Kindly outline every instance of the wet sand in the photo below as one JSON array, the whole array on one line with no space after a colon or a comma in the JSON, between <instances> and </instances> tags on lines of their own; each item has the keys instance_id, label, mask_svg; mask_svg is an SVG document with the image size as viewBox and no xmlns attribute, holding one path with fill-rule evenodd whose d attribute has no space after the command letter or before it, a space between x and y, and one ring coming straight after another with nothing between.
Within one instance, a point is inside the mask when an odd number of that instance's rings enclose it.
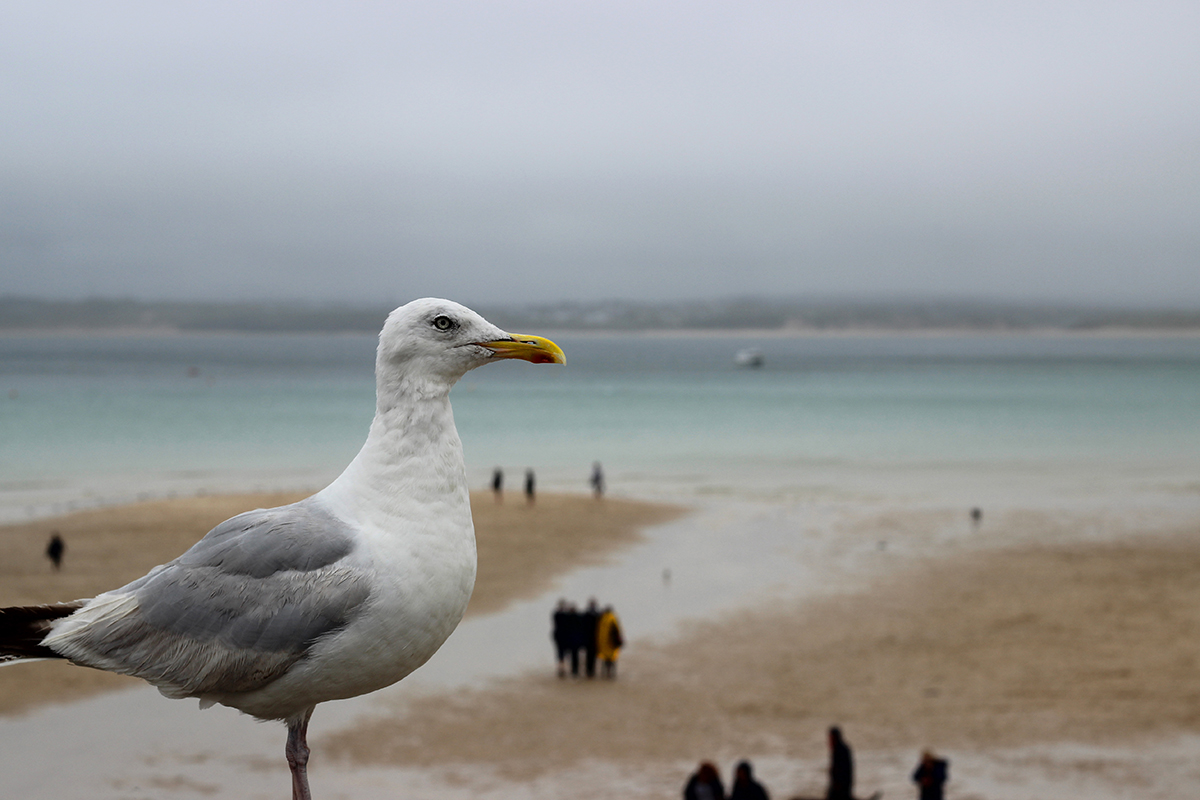
<instances>
[{"instance_id":1,"label":"wet sand","mask_svg":"<svg viewBox=\"0 0 1200 800\"><path fill-rule=\"evenodd\" d=\"M622 659L618 681L559 681L547 671L515 677L476 691L405 699L395 713L329 738L328 745L340 758L356 763L486 768L495 781L556 783L606 762L621 774L673 775L680 783L699 758L716 759L724 769L743 756L777 766L764 774L775 796L821 793L825 727L840 724L860 754L863 795L876 788L906 792L907 759L925 747L986 763L980 770L998 769L994 756L1032 747L1093 746L1144 749L1150 773L1156 745L1200 731L1200 523L1142 534L1090 537L1095 519L1023 512L1010 523L1040 528L1058 544L971 549L940 559L920 558L854 592L759 607L692 624L678 639L664 643L634 642ZM1144 785L1144 776L1125 774L1111 784L1129 791ZM906 524L903 513L878 518L893 531ZM666 787L647 788L626 796L665 796ZM1092 758L1079 769L1094 772L1104 759Z\"/></svg>"},{"instance_id":2,"label":"wet sand","mask_svg":"<svg viewBox=\"0 0 1200 800\"><path fill-rule=\"evenodd\" d=\"M175 558L221 521L247 510L290 503L303 498L305 494L276 493L182 498L82 511L65 516L0 527L0 606L64 601L93 596L138 578L154 566ZM598 502L591 497L542 494L531 507L518 495L497 504L489 492L472 496L480 570L467 615L494 613L515 600L534 598L547 590L556 576L582 565L601 563L618 549L639 541L641 528L679 516L681 508L608 498ZM47 702L63 702L142 683L136 680L54 661L5 666L0 674L0 713L19 711ZM67 545L63 568L55 573L43 551L52 531L59 531Z\"/></svg>"},{"instance_id":3,"label":"wet sand","mask_svg":"<svg viewBox=\"0 0 1200 800\"><path fill-rule=\"evenodd\" d=\"M365 761L492 763L516 774L534 775L590 757L618 760L689 758L731 741L750 753L783 753L835 721L852 731L858 746L1006 747L1058 740L1105 743L1130 737L1200 731L1200 540L1188 538L1123 545L1098 545L1029 549L957 558L901 575L868 593L745 612L695 626L681 640L628 652L617 683L557 681L546 675L527 675L487 690L415 700L407 714L342 736L344 750ZM573 720L569 726L532 724L557 718ZM421 738L402 735L419 718ZM478 733L504 729L502 738Z\"/></svg>"},{"instance_id":4,"label":"wet sand","mask_svg":"<svg viewBox=\"0 0 1200 800\"><path fill-rule=\"evenodd\" d=\"M932 747L952 758L951 796L971 800L1032 797L1157 798L1192 796L1200 787L1194 765L1200 744L1200 518L1151 510L1126 513L1118 506L1073 511L1016 509L989 514L982 533L968 532L953 509L890 509L846 513L831 527L812 524L808 507L798 507L790 536L828 550L798 550L786 558L817 558L830 578L821 589L720 613L655 641L631 636L616 681L557 680L548 659L544 669L481 682L469 689L395 692L372 704L371 715L320 732L314 743L319 779L362 797L387 796L398 780L433 798L573 797L583 781L597 797L674 797L698 759L714 759L725 774L737 758L750 757L775 798L822 794L826 726L840 723L856 751L862 795L881 788L889 798L913 793L907 777L921 748ZM571 565L601 562L639 539L637 528L679 515L679 509L579 497L542 497L532 510L519 501L497 506L483 494L475 499L481 570L471 612L479 623L517 598L542 598ZM53 581L78 581L78 596L95 592L78 561L93 552L99 573L104 540L141 560L107 559L132 577L175 555L214 522L244 508L289 498L205 498L98 511L53 521L68 541L67 572L53 577L41 553L51 522L0 529L4 601L59 600ZM82 676L110 677L54 663L0 669L0 697L10 710L56 696ZM172 514L196 518L173 546L160 540ZM28 685L9 690L17 670L40 671ZM704 515L672 524L704 530Z\"/></svg>"}]
</instances>

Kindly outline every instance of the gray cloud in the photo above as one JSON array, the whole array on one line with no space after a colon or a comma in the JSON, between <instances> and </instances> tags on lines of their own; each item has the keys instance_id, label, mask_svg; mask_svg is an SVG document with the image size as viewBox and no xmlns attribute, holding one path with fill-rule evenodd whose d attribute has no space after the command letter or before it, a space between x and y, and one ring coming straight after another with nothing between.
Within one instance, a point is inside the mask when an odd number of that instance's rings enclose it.
<instances>
[{"instance_id":1,"label":"gray cloud","mask_svg":"<svg viewBox=\"0 0 1200 800\"><path fill-rule=\"evenodd\" d=\"M576 297L685 298L725 294L886 293L1200 305L1200 9L1185 3L1011 3L980 7L949 3L610 4L442 2L393 4L59 4L19 8L0 30L0 99L6 118L0 158L0 292L72 297L92 294L204 299L284 297L358 301L436 293L471 301L553 300Z\"/></svg>"}]
</instances>

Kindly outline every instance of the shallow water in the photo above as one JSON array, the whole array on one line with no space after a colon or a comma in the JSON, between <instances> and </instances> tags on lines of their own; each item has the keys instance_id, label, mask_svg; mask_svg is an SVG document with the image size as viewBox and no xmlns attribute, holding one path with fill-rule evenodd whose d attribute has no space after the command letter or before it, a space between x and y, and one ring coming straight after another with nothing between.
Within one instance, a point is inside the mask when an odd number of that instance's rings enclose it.
<instances>
[{"instance_id":1,"label":"shallow water","mask_svg":"<svg viewBox=\"0 0 1200 800\"><path fill-rule=\"evenodd\" d=\"M552 670L548 615L557 596L613 602L632 641L621 669L636 671L636 642L671 636L682 622L773 599L854 586L905 561L967 547L996 546L989 523L1008 509L1091 510L1108 518L1167 520L1197 514L1200 503L1200 339L994 337L782 339L563 336L568 369L503 365L473 372L454 392L455 410L473 480L482 488L497 463L514 476L535 465L543 488L583 490L592 459L604 461L615 494L691 504L697 513L654 530L652 537L608 566L579 570L542 598L464 623L429 665L387 692L321 707L314 718L313 785L319 797L394 797L398 786L426 786L438 797L561 797L562 785L552 782L496 794L413 771L362 769L330 764L321 756L320 737L366 714L385 713L392 698L537 669ZM0 338L0 516L19 519L93 503L204 490L322 486L355 453L372 413L371 337L181 337L106 339ZM198 713L193 702L167 701L150 688L0 720L0 767L11 795L30 798L279 797L287 787L281 726L256 724L225 708ZM895 509L937 511L934 524L909 529L856 523ZM767 368L751 372L732 367L732 352L753 343L767 352ZM1076 778L1053 779L1054 765L1043 769L1042 796L1069 797ZM979 786L1001 783L991 762L977 767ZM974 504L985 508L984 526L973 531L965 512ZM998 790L987 797L1024 797Z\"/></svg>"},{"instance_id":2,"label":"shallow water","mask_svg":"<svg viewBox=\"0 0 1200 800\"><path fill-rule=\"evenodd\" d=\"M472 371L453 392L455 411L472 481L482 489L494 466L502 466L514 487L526 467L535 468L543 489L584 490L593 460L602 462L617 493L700 497L715 493L832 498L875 488L885 477L903 491L912 472L944 475L951 482L989 473L1037 487L1046 474L1186 483L1200 480L1200 337L1044 337L1011 335L789 338L571 335L559 337L569 356L565 367L506 363ZM373 336L182 335L150 337L0 337L0 520L28 518L84 505L206 490L320 488L339 472L360 446L373 410ZM755 371L734 367L733 352L752 343L766 352L766 366ZM919 475L919 487L938 485Z\"/></svg>"}]
</instances>

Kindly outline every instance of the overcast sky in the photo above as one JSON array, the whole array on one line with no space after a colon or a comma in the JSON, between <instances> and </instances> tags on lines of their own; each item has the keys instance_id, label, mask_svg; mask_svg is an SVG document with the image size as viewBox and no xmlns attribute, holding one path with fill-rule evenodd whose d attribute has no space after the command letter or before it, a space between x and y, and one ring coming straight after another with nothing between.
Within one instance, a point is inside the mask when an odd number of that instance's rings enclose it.
<instances>
[{"instance_id":1,"label":"overcast sky","mask_svg":"<svg viewBox=\"0 0 1200 800\"><path fill-rule=\"evenodd\" d=\"M689 299L737 295L898 295L1200 306L1200 2L1083 2L614 2L105 2L6 2L0 33L0 295L375 302L433 294L471 302L542 302L566 299Z\"/></svg>"}]
</instances>

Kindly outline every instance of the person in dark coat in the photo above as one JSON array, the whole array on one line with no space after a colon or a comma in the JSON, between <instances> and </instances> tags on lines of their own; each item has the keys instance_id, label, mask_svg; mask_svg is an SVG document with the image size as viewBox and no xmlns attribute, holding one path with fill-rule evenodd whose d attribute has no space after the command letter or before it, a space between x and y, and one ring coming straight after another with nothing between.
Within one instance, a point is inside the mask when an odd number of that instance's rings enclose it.
<instances>
[{"instance_id":1,"label":"person in dark coat","mask_svg":"<svg viewBox=\"0 0 1200 800\"><path fill-rule=\"evenodd\" d=\"M716 768L711 762L702 762L694 774L689 778L683 793L684 800L726 800L726 796Z\"/></svg>"},{"instance_id":2,"label":"person in dark coat","mask_svg":"<svg viewBox=\"0 0 1200 800\"><path fill-rule=\"evenodd\" d=\"M496 467L493 472L491 486L496 502L502 502L503 496L503 472L500 467Z\"/></svg>"},{"instance_id":3,"label":"person in dark coat","mask_svg":"<svg viewBox=\"0 0 1200 800\"><path fill-rule=\"evenodd\" d=\"M572 658L574 674L578 675L578 651L571 645L575 637L572 629L575 625L574 616L574 610L565 598L560 600L552 616L552 639L555 645L558 677L565 678L566 674L566 660L569 654Z\"/></svg>"},{"instance_id":4,"label":"person in dark coat","mask_svg":"<svg viewBox=\"0 0 1200 800\"><path fill-rule=\"evenodd\" d=\"M853 800L853 759L851 750L844 740L840 728L834 726L829 729L828 736L830 751L829 784L825 800Z\"/></svg>"},{"instance_id":5,"label":"person in dark coat","mask_svg":"<svg viewBox=\"0 0 1200 800\"><path fill-rule=\"evenodd\" d=\"M580 634L583 644L585 659L585 672L588 679L595 677L598 649L598 624L601 613L595 598L591 598L588 602L587 608L580 616Z\"/></svg>"},{"instance_id":6,"label":"person in dark coat","mask_svg":"<svg viewBox=\"0 0 1200 800\"><path fill-rule=\"evenodd\" d=\"M913 774L912 779L919 787L919 800L944 800L944 785L948 779L948 762L935 756L932 751L927 750L922 755L921 760Z\"/></svg>"},{"instance_id":7,"label":"person in dark coat","mask_svg":"<svg viewBox=\"0 0 1200 800\"><path fill-rule=\"evenodd\" d=\"M64 553L66 548L65 543L58 531L54 531L50 539L46 549L46 555L50 560L55 571L60 569Z\"/></svg>"},{"instance_id":8,"label":"person in dark coat","mask_svg":"<svg viewBox=\"0 0 1200 800\"><path fill-rule=\"evenodd\" d=\"M728 800L769 800L768 794L763 786L752 777L752 767L750 762L743 760L736 766L733 784Z\"/></svg>"},{"instance_id":9,"label":"person in dark coat","mask_svg":"<svg viewBox=\"0 0 1200 800\"><path fill-rule=\"evenodd\" d=\"M581 655L585 648L584 622L583 615L574 603L568 603L568 609L566 619L566 637L567 651L571 661L571 675L577 679L580 675Z\"/></svg>"},{"instance_id":10,"label":"person in dark coat","mask_svg":"<svg viewBox=\"0 0 1200 800\"><path fill-rule=\"evenodd\" d=\"M594 462L592 472L589 481L592 487L594 496L597 500L603 496L605 489L605 480L601 462Z\"/></svg>"},{"instance_id":11,"label":"person in dark coat","mask_svg":"<svg viewBox=\"0 0 1200 800\"><path fill-rule=\"evenodd\" d=\"M526 470L524 487L527 503L531 505L535 502L535 493L536 481L534 472L531 468Z\"/></svg>"}]
</instances>

